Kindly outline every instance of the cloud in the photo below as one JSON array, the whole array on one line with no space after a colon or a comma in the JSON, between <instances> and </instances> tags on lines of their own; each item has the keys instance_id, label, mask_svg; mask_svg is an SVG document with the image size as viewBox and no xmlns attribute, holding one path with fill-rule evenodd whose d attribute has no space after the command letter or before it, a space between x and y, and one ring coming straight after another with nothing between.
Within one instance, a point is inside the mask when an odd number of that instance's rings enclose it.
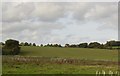
<instances>
[{"instance_id":1,"label":"cloud","mask_svg":"<svg viewBox=\"0 0 120 76\"><path fill-rule=\"evenodd\" d=\"M116 7L118 7L117 3L113 3L115 2L111 3L99 3L95 4L95 6L87 13L85 15L87 21L90 20L88 21L93 21L102 25L103 26L98 27L98 29L102 29L100 30L105 29L112 29L116 30L118 25L118 8Z\"/></svg>"},{"instance_id":2,"label":"cloud","mask_svg":"<svg viewBox=\"0 0 120 76\"><path fill-rule=\"evenodd\" d=\"M83 2L79 3L73 3L69 4L68 8L70 9L68 10L72 12L72 16L74 20L75 18L76 22L76 23L80 24L80 23L84 24L91 21L92 22L98 23L102 25L101 26L97 28L100 29L101 29L101 27L103 27L102 29L104 30L107 29L112 29L116 30L117 28L118 22L117 18L118 20L118 7L117 9L118 5L117 2L110 2L112 3L108 2L110 3L106 2L92 2L86 3L88 2L84 3L85 2L81 3Z\"/></svg>"},{"instance_id":3,"label":"cloud","mask_svg":"<svg viewBox=\"0 0 120 76\"><path fill-rule=\"evenodd\" d=\"M34 11L32 12L32 16L37 18L43 21L55 21L60 18L64 16L65 14L65 10L63 6L60 5L62 4L56 3L34 3L35 7Z\"/></svg>"},{"instance_id":4,"label":"cloud","mask_svg":"<svg viewBox=\"0 0 120 76\"><path fill-rule=\"evenodd\" d=\"M72 12L73 18L79 20L80 21L84 21L85 19L85 17L84 17L87 12L89 12L89 11L93 6L94 8L94 4L89 3L85 2L86 3L82 2L81 3L79 2L77 3L70 3L68 9L68 10Z\"/></svg>"},{"instance_id":5,"label":"cloud","mask_svg":"<svg viewBox=\"0 0 120 76\"><path fill-rule=\"evenodd\" d=\"M2 29L3 33L2 31L3 35L3 39L13 38L18 39L25 41L29 40L32 41L36 41L37 43L37 40L41 40L41 42L50 40L50 37L52 37L52 32L56 30L60 30L64 28L64 27L63 25L59 23L58 25L58 23L46 22L34 22L28 21L24 21L22 22L16 22L12 23L14 22L10 23L3 23L4 27L3 25L3 31Z\"/></svg>"},{"instance_id":6,"label":"cloud","mask_svg":"<svg viewBox=\"0 0 120 76\"><path fill-rule=\"evenodd\" d=\"M18 3L20 2L16 3L16 2L11 3L7 2L9 3L3 3L3 21L9 22L29 20L38 21L56 21L60 19L60 18L64 18L67 16L65 15L70 15L69 11L70 13L71 11L73 19L78 20L75 22L80 22L84 23L85 22L86 24L86 21L91 21L101 23L108 26L109 25L107 24L108 22L111 28L111 25L115 26L116 28L117 24L116 25L117 21L117 17L118 9L115 7L117 7L117 3L114 2L110 3L105 2L101 3L94 2L89 3L85 2L71 3L56 3L58 2L54 3L50 2L45 3L40 2L32 3L33 2L29 3Z\"/></svg>"},{"instance_id":7,"label":"cloud","mask_svg":"<svg viewBox=\"0 0 120 76\"><path fill-rule=\"evenodd\" d=\"M2 12L3 12L2 16L3 14L3 21L8 22L21 21L27 19L29 19L27 18L31 15L30 14L34 9L33 4L31 3L15 3L17 2L13 3L15 2L11 3L7 2L9 3L3 3L2 8L3 8Z\"/></svg>"},{"instance_id":8,"label":"cloud","mask_svg":"<svg viewBox=\"0 0 120 76\"><path fill-rule=\"evenodd\" d=\"M89 41L95 37L97 37L93 39L99 40L101 38L97 39L98 35L95 35L94 31L97 32L103 30L101 31L107 32L104 30L108 29L112 30L110 31L111 33L114 28L114 32L117 29L117 16L118 12L117 7L117 3L106 3L108 2L100 3L93 2L89 3L79 2L78 3L74 2L69 3L59 2L30 2L26 3L22 2L4 2L2 5L2 13L3 19L2 17L3 25L3 29L2 27L3 35L3 39L13 38L18 39L22 41L26 41L28 40L32 42L43 43L65 43L69 42L72 43L76 43L82 41ZM84 32L84 30L85 29L86 31L85 26L88 30L90 26L91 27L89 31L93 34L92 35L88 35L87 36L88 32ZM90 23L96 24L96 26L90 24L88 28L88 25ZM85 28L80 31L79 28L80 28ZM102 39L102 41L106 41L104 40ZM106 39L108 39L107 36ZM69 37L68 35L69 33Z\"/></svg>"},{"instance_id":9,"label":"cloud","mask_svg":"<svg viewBox=\"0 0 120 76\"><path fill-rule=\"evenodd\" d=\"M57 3L58 4L52 3L43 3L39 2L41 3L3 3L3 21L11 21L9 22L14 21L12 22L16 21L20 21L28 19L38 20L45 21L55 21L59 18L64 16L64 10L62 6Z\"/></svg>"}]
</instances>

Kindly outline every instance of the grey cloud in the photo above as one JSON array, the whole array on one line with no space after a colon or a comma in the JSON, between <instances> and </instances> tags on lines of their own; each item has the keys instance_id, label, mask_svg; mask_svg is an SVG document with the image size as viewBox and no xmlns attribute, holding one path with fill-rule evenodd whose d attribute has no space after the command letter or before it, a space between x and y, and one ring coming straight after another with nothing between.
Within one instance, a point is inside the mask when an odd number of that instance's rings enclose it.
<instances>
[{"instance_id":1,"label":"grey cloud","mask_svg":"<svg viewBox=\"0 0 120 76\"><path fill-rule=\"evenodd\" d=\"M83 21L85 20L85 17L84 17L87 12L89 12L89 11L94 5L91 3L77 2L79 3L71 3L68 8L69 8L70 11L73 12L73 18L78 20Z\"/></svg>"},{"instance_id":2,"label":"grey cloud","mask_svg":"<svg viewBox=\"0 0 120 76\"><path fill-rule=\"evenodd\" d=\"M99 29L97 30L110 29L116 29L117 27L117 4L115 3L75 3L40 3L32 3L34 2L28 3L17 3L11 2L13 3L5 2L7 3L3 3L2 16L4 17L2 18L3 24L3 39L10 38L8 37L13 38L20 39L24 41L28 40L33 41L40 41L41 43L54 42L58 42L65 43L69 42L73 43L74 42L85 41L90 40L90 37L83 37L76 35L68 35L68 36L53 34L54 30L58 30L65 29L67 25L71 25L76 22L77 25L81 25L91 21L102 25L96 29ZM72 16L70 20L66 20L68 16ZM64 19L60 22L58 21L61 19ZM82 24L79 23L83 22L82 23ZM73 38L74 40L74 41L72 40ZM90 26L92 26L91 24ZM65 23L67 24L64 24ZM66 31L67 33L67 30Z\"/></svg>"},{"instance_id":3,"label":"grey cloud","mask_svg":"<svg viewBox=\"0 0 120 76\"><path fill-rule=\"evenodd\" d=\"M113 15L112 16L105 19L102 19L104 20L99 22L101 22L101 26L96 29L100 30L111 29L117 31L118 31L118 18L117 14Z\"/></svg>"},{"instance_id":4,"label":"grey cloud","mask_svg":"<svg viewBox=\"0 0 120 76\"><path fill-rule=\"evenodd\" d=\"M56 30L60 30L64 28L65 28L62 24L58 23L60 24L56 23L48 22L36 22L24 21L22 22L16 22L12 23L14 22L10 23L3 23L4 27L3 25L3 39L6 40L6 38L12 38L19 39L23 41L25 41L29 40L34 42L34 41L38 42L37 41L43 42L43 41L47 43L47 41L49 41L52 35L52 31Z\"/></svg>"},{"instance_id":5,"label":"grey cloud","mask_svg":"<svg viewBox=\"0 0 120 76\"><path fill-rule=\"evenodd\" d=\"M32 13L33 18L34 17L38 17L37 18L43 21L55 21L60 18L63 17L64 17L65 13L65 10L63 6L62 6L58 3L35 3L34 6L35 4L35 9Z\"/></svg>"},{"instance_id":6,"label":"grey cloud","mask_svg":"<svg viewBox=\"0 0 120 76\"><path fill-rule=\"evenodd\" d=\"M63 18L67 16L65 15L70 15L69 12L73 13L72 14L73 19L75 19L79 24L79 22L86 23L87 21L91 21L101 23L105 25L103 26L107 26L109 27L107 23L109 23L111 28L111 26L116 27L117 25L116 26L117 20L116 21L117 17L117 3L113 2L109 3L105 2L101 3L92 2L94 3L86 3L82 2L74 3L53 3L55 2L48 3L50 2L44 3L45 2L41 3L42 2L34 3L35 2L27 3L11 3L7 2L9 3L3 3L3 22L5 21L7 22L12 21L14 21L12 22L17 21L31 20L32 19L34 21L44 21L49 22L53 21L54 22L60 19L61 18Z\"/></svg>"},{"instance_id":7,"label":"grey cloud","mask_svg":"<svg viewBox=\"0 0 120 76\"><path fill-rule=\"evenodd\" d=\"M34 10L33 3L15 3L17 2L13 3L15 2L11 3L7 2L9 3L3 3L2 8L3 8L2 13L3 11L2 16L3 14L3 20L2 18L3 22L5 21L8 22L21 21L29 18L30 15L33 10Z\"/></svg>"},{"instance_id":8,"label":"grey cloud","mask_svg":"<svg viewBox=\"0 0 120 76\"><path fill-rule=\"evenodd\" d=\"M75 22L79 24L81 23L83 24L89 22L89 21L94 22L101 24L101 27L98 27L98 29L102 27L107 27L102 29L104 29L108 28L109 29L118 29L116 28L118 24L117 25L118 21L117 23L118 19L117 21L118 17L117 18L118 14L118 4L115 2L107 3L109 2L100 2L102 3L92 2L94 3L90 2L92 3L71 3L68 7L70 12L71 10L73 18L77 21Z\"/></svg>"},{"instance_id":9,"label":"grey cloud","mask_svg":"<svg viewBox=\"0 0 120 76\"><path fill-rule=\"evenodd\" d=\"M49 31L50 32L54 30L58 30L63 28L65 27L61 24L49 22L31 22L28 21L24 22L16 22L12 23L14 22L10 23L9 22L7 23L4 22L3 25L3 33L7 34L8 33L19 32L23 31L27 29L31 31L35 31L39 30L44 31Z\"/></svg>"},{"instance_id":10,"label":"grey cloud","mask_svg":"<svg viewBox=\"0 0 120 76\"><path fill-rule=\"evenodd\" d=\"M55 21L61 17L65 16L64 15L64 8L58 4L52 3L43 3L39 2L41 3L16 3L18 4L14 3L11 4L7 3L3 3L3 21L8 21L6 22L10 21L14 21L12 22L16 21L20 21L28 19L37 19L43 21Z\"/></svg>"},{"instance_id":11,"label":"grey cloud","mask_svg":"<svg viewBox=\"0 0 120 76\"><path fill-rule=\"evenodd\" d=\"M100 29L102 30L107 29L112 29L117 30L118 22L118 8L116 7L118 7L117 3L113 3L115 2L111 3L99 3L95 4L95 5L88 13L87 12L85 16L87 21L93 21L100 24L102 25L96 29Z\"/></svg>"}]
</instances>

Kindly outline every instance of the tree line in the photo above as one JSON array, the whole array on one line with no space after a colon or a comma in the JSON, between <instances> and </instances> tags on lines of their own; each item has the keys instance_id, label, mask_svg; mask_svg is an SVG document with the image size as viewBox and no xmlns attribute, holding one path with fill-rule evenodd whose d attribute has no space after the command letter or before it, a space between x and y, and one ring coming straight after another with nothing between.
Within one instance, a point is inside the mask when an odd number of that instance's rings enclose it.
<instances>
[{"instance_id":1,"label":"tree line","mask_svg":"<svg viewBox=\"0 0 120 76\"><path fill-rule=\"evenodd\" d=\"M20 46L33 46L48 47L63 47L68 48L66 47L77 48L92 48L107 49L119 49L120 43L120 41L116 41L114 40L108 41L104 44L102 44L98 42L83 43L77 44L66 44L63 46L60 44L50 44L42 45L44 44L38 45L36 45L35 43L21 42L20 44L18 40L9 39L4 42L6 43L0 42L1 47L2 45L2 54L5 55L16 55L20 53Z\"/></svg>"},{"instance_id":2,"label":"tree line","mask_svg":"<svg viewBox=\"0 0 120 76\"><path fill-rule=\"evenodd\" d=\"M106 49L119 49L120 43L120 41L110 40L112 41L108 41L104 44L102 44L98 42L85 43L75 44L70 44L72 45L68 44L65 44L65 47L72 47L85 48L93 48Z\"/></svg>"}]
</instances>

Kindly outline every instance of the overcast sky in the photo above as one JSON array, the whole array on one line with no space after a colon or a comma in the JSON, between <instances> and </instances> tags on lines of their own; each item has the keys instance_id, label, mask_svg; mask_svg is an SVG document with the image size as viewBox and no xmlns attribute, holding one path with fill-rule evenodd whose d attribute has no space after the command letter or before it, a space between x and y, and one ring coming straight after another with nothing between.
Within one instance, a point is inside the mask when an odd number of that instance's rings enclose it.
<instances>
[{"instance_id":1,"label":"overcast sky","mask_svg":"<svg viewBox=\"0 0 120 76\"><path fill-rule=\"evenodd\" d=\"M18 40L22 42L26 42L25 41L33 43L34 42L38 44L57 43L63 44L68 43L74 44L75 43L87 42L96 41L104 43L105 42L108 40L117 40L118 38L118 18L117 20L118 14L118 3L112 2L97 2L99 3L93 2L89 2L81 3L83 2L73 3L58 2L49 3L35 2L37 3L29 2L26 3L22 2L6 2L2 4L2 23L3 21L2 30L2 34L0 32L0 34L2 37L2 41L4 41L7 39L14 39Z\"/></svg>"}]
</instances>

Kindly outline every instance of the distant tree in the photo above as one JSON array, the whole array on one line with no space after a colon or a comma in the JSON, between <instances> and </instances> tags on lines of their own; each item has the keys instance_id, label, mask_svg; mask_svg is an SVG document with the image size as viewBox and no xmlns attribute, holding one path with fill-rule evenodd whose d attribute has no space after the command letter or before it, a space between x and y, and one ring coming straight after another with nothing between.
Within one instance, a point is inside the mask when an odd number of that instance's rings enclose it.
<instances>
[{"instance_id":1,"label":"distant tree","mask_svg":"<svg viewBox=\"0 0 120 76\"><path fill-rule=\"evenodd\" d=\"M101 44L99 48L101 49L105 49L105 45L103 44Z\"/></svg>"},{"instance_id":2,"label":"distant tree","mask_svg":"<svg viewBox=\"0 0 120 76\"><path fill-rule=\"evenodd\" d=\"M115 46L120 46L120 41L110 40L112 41L107 41L105 45L105 47L111 49Z\"/></svg>"},{"instance_id":3,"label":"distant tree","mask_svg":"<svg viewBox=\"0 0 120 76\"><path fill-rule=\"evenodd\" d=\"M78 45L78 47L83 48L87 48L88 47L88 43L82 43Z\"/></svg>"},{"instance_id":4,"label":"distant tree","mask_svg":"<svg viewBox=\"0 0 120 76\"><path fill-rule=\"evenodd\" d=\"M35 42L34 44L33 42L33 46L36 46Z\"/></svg>"},{"instance_id":5,"label":"distant tree","mask_svg":"<svg viewBox=\"0 0 120 76\"><path fill-rule=\"evenodd\" d=\"M91 42L88 47L91 48L100 48L101 46L101 44L97 42Z\"/></svg>"},{"instance_id":6,"label":"distant tree","mask_svg":"<svg viewBox=\"0 0 120 76\"><path fill-rule=\"evenodd\" d=\"M30 45L26 42L25 41L24 46L28 46Z\"/></svg>"},{"instance_id":7,"label":"distant tree","mask_svg":"<svg viewBox=\"0 0 120 76\"><path fill-rule=\"evenodd\" d=\"M58 47L58 44L54 44L54 47Z\"/></svg>"},{"instance_id":8,"label":"distant tree","mask_svg":"<svg viewBox=\"0 0 120 76\"><path fill-rule=\"evenodd\" d=\"M46 47L50 47L52 45L48 44L46 45L44 46Z\"/></svg>"},{"instance_id":9,"label":"distant tree","mask_svg":"<svg viewBox=\"0 0 120 76\"><path fill-rule=\"evenodd\" d=\"M113 41L107 41L106 46L113 46L115 43L114 39Z\"/></svg>"},{"instance_id":10,"label":"distant tree","mask_svg":"<svg viewBox=\"0 0 120 76\"><path fill-rule=\"evenodd\" d=\"M25 45L22 41L20 44L20 46L24 46Z\"/></svg>"},{"instance_id":11,"label":"distant tree","mask_svg":"<svg viewBox=\"0 0 120 76\"><path fill-rule=\"evenodd\" d=\"M58 46L58 47L62 47L60 43Z\"/></svg>"},{"instance_id":12,"label":"distant tree","mask_svg":"<svg viewBox=\"0 0 120 76\"><path fill-rule=\"evenodd\" d=\"M51 47L54 47L54 44L50 44Z\"/></svg>"},{"instance_id":13,"label":"distant tree","mask_svg":"<svg viewBox=\"0 0 120 76\"><path fill-rule=\"evenodd\" d=\"M43 44L39 45L42 47L43 47Z\"/></svg>"},{"instance_id":14,"label":"distant tree","mask_svg":"<svg viewBox=\"0 0 120 76\"><path fill-rule=\"evenodd\" d=\"M54 47L62 47L61 44L55 44L53 45L53 44L50 46Z\"/></svg>"},{"instance_id":15,"label":"distant tree","mask_svg":"<svg viewBox=\"0 0 120 76\"><path fill-rule=\"evenodd\" d=\"M75 44L71 44L73 45L69 45L69 47L74 47L74 48L79 46Z\"/></svg>"},{"instance_id":16,"label":"distant tree","mask_svg":"<svg viewBox=\"0 0 120 76\"><path fill-rule=\"evenodd\" d=\"M120 41L116 41L112 40L113 41L107 41L106 45L111 46L120 46Z\"/></svg>"},{"instance_id":17,"label":"distant tree","mask_svg":"<svg viewBox=\"0 0 120 76\"><path fill-rule=\"evenodd\" d=\"M114 46L120 46L120 41L116 41L116 45Z\"/></svg>"},{"instance_id":18,"label":"distant tree","mask_svg":"<svg viewBox=\"0 0 120 76\"><path fill-rule=\"evenodd\" d=\"M69 47L70 45L69 44L65 44L65 47Z\"/></svg>"}]
</instances>

